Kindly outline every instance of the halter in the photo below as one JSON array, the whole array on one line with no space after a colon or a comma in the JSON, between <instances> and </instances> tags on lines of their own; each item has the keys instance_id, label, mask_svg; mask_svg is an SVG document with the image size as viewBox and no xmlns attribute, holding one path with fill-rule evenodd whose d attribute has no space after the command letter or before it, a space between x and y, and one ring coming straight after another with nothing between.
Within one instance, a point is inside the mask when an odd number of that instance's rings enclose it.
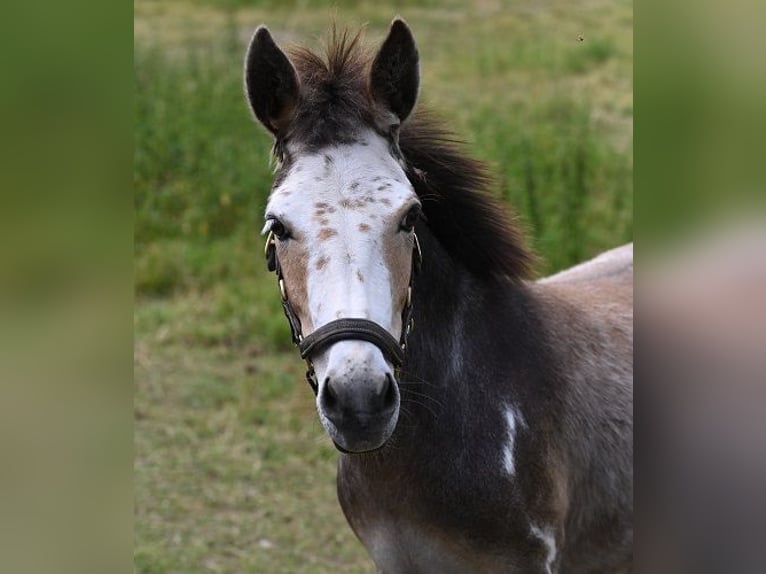
<instances>
[{"instance_id":1,"label":"halter","mask_svg":"<svg viewBox=\"0 0 766 574\"><path fill-rule=\"evenodd\" d=\"M399 341L385 329L371 320L359 318L344 318L331 321L304 337L300 321L289 300L281 267L276 252L276 241L273 231L268 232L265 248L265 254L268 269L276 274L283 310L291 330L292 341L299 349L301 358L307 362L306 378L315 395L318 393L318 384L312 360L314 354L337 342L345 340L362 340L376 345L387 359L393 364L397 380L404 362L407 339L414 325L412 314L412 294L415 276L419 271L422 264L422 254L417 235L413 234L414 242L410 277L405 305L402 310L402 329Z\"/></svg>"}]
</instances>

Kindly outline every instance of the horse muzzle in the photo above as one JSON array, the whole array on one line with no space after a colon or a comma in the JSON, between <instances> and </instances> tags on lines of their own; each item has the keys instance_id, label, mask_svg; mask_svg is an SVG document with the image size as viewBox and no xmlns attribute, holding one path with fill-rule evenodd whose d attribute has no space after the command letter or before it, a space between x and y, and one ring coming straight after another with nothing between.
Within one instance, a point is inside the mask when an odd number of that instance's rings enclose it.
<instances>
[{"instance_id":1,"label":"horse muzzle","mask_svg":"<svg viewBox=\"0 0 766 574\"><path fill-rule=\"evenodd\" d=\"M376 450L385 445L395 429L399 414L400 398L398 384L390 372L370 369L352 370L343 373L328 368L328 372L320 387L317 402L320 420L338 449L346 453L361 453Z\"/></svg>"}]
</instances>

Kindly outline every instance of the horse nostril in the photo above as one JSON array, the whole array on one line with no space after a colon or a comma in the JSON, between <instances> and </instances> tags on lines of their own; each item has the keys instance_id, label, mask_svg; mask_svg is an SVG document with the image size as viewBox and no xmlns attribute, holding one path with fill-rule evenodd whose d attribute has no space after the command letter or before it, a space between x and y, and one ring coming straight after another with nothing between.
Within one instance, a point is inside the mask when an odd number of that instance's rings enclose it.
<instances>
[{"instance_id":1,"label":"horse nostril","mask_svg":"<svg viewBox=\"0 0 766 574\"><path fill-rule=\"evenodd\" d=\"M330 378L329 377L325 380L324 391L322 394L322 400L325 407L329 409L334 407L337 403L337 394L333 386Z\"/></svg>"},{"instance_id":2,"label":"horse nostril","mask_svg":"<svg viewBox=\"0 0 766 574\"><path fill-rule=\"evenodd\" d=\"M333 420L350 412L371 414L387 412L394 408L398 400L398 388L396 382L390 374L386 374L384 379L378 383L379 387L371 388L374 381L364 380L351 381L352 384L344 384L344 379L334 379L326 377L319 393L319 404L323 412Z\"/></svg>"},{"instance_id":3,"label":"horse nostril","mask_svg":"<svg viewBox=\"0 0 766 574\"><path fill-rule=\"evenodd\" d=\"M394 404L396 400L396 386L394 381L390 374L386 374L384 385L382 390L381 395L383 399L383 404L384 408L387 408Z\"/></svg>"}]
</instances>

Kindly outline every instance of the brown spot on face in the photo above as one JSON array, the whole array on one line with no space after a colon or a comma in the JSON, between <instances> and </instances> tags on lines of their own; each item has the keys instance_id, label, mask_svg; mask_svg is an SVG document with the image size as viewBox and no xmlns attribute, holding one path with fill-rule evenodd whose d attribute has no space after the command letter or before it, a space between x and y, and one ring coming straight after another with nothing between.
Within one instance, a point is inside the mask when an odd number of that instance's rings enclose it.
<instances>
[{"instance_id":1,"label":"brown spot on face","mask_svg":"<svg viewBox=\"0 0 766 574\"><path fill-rule=\"evenodd\" d=\"M329 262L329 258L328 257L323 255L316 261L315 266L316 269L319 270L323 269L327 264Z\"/></svg>"},{"instance_id":2,"label":"brown spot on face","mask_svg":"<svg viewBox=\"0 0 766 574\"><path fill-rule=\"evenodd\" d=\"M326 210L322 209L317 209L315 212L315 218L321 217L325 215L326 214Z\"/></svg>"},{"instance_id":3,"label":"brown spot on face","mask_svg":"<svg viewBox=\"0 0 766 574\"><path fill-rule=\"evenodd\" d=\"M387 234L383 239L383 252L385 261L391 280L391 287L394 304L395 330L401 329L401 321L400 312L406 301L412 264L411 260L413 248L412 237L401 233ZM392 216L392 221L400 221L411 205L405 205Z\"/></svg>"},{"instance_id":4,"label":"brown spot on face","mask_svg":"<svg viewBox=\"0 0 766 574\"><path fill-rule=\"evenodd\" d=\"M326 209L328 206L328 204L323 202L318 202L314 204L314 207L318 209Z\"/></svg>"},{"instance_id":5,"label":"brown spot on face","mask_svg":"<svg viewBox=\"0 0 766 574\"><path fill-rule=\"evenodd\" d=\"M381 198L380 201L383 204L387 206L391 206L391 202L389 199L385 198Z\"/></svg>"},{"instance_id":6,"label":"brown spot on face","mask_svg":"<svg viewBox=\"0 0 766 574\"><path fill-rule=\"evenodd\" d=\"M359 184L360 185L358 181L351 183L350 186L349 186L351 190L355 190L359 188Z\"/></svg>"},{"instance_id":7,"label":"brown spot on face","mask_svg":"<svg viewBox=\"0 0 766 574\"><path fill-rule=\"evenodd\" d=\"M370 226L369 225L364 223L360 223L358 227L359 231L363 232L367 232L370 230Z\"/></svg>"},{"instance_id":8,"label":"brown spot on face","mask_svg":"<svg viewBox=\"0 0 766 574\"><path fill-rule=\"evenodd\" d=\"M362 199L367 203L374 203L377 201L375 197L371 196L366 196Z\"/></svg>"},{"instance_id":9,"label":"brown spot on face","mask_svg":"<svg viewBox=\"0 0 766 574\"><path fill-rule=\"evenodd\" d=\"M364 276L361 270L357 269L356 273L358 281L360 282L364 282Z\"/></svg>"},{"instance_id":10,"label":"brown spot on face","mask_svg":"<svg viewBox=\"0 0 766 574\"><path fill-rule=\"evenodd\" d=\"M321 218L317 221L321 224L319 225L325 226L325 227L329 225L329 220L325 218Z\"/></svg>"},{"instance_id":11,"label":"brown spot on face","mask_svg":"<svg viewBox=\"0 0 766 574\"><path fill-rule=\"evenodd\" d=\"M317 233L317 238L322 241L328 240L330 238L338 234L335 229L324 227Z\"/></svg>"},{"instance_id":12,"label":"brown spot on face","mask_svg":"<svg viewBox=\"0 0 766 574\"><path fill-rule=\"evenodd\" d=\"M277 252L285 283L285 289L291 305L300 319L304 333L313 330L313 326L308 309L308 301L306 277L309 262L308 253L301 241L291 241L287 243L278 243Z\"/></svg>"},{"instance_id":13,"label":"brown spot on face","mask_svg":"<svg viewBox=\"0 0 766 574\"><path fill-rule=\"evenodd\" d=\"M377 188L378 191L384 191L391 186L388 184L384 184L386 185L382 185Z\"/></svg>"},{"instance_id":14,"label":"brown spot on face","mask_svg":"<svg viewBox=\"0 0 766 574\"><path fill-rule=\"evenodd\" d=\"M366 206L366 202L362 199L353 199L345 198L340 201L340 206L346 209L353 210L358 210L363 208Z\"/></svg>"},{"instance_id":15,"label":"brown spot on face","mask_svg":"<svg viewBox=\"0 0 766 574\"><path fill-rule=\"evenodd\" d=\"M327 206L326 210L327 210L328 213L335 213L336 209L335 207L331 206Z\"/></svg>"}]
</instances>

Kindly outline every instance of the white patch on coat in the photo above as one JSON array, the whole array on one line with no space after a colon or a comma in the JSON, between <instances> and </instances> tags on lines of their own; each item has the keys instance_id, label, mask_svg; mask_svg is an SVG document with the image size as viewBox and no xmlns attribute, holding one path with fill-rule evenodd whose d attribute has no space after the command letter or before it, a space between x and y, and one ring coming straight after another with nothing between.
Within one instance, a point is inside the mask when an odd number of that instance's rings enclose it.
<instances>
[{"instance_id":1,"label":"white patch on coat","mask_svg":"<svg viewBox=\"0 0 766 574\"><path fill-rule=\"evenodd\" d=\"M523 418L519 412L514 406L506 407L504 414L506 421L507 441L503 449L503 466L506 472L510 476L514 476L516 470L515 465L515 450L516 436L518 428L524 424Z\"/></svg>"},{"instance_id":2,"label":"white patch on coat","mask_svg":"<svg viewBox=\"0 0 766 574\"><path fill-rule=\"evenodd\" d=\"M555 537L552 528L541 528L535 525L530 526L531 533L545 544L548 553L546 559L546 573L551 574L552 572L552 568L555 561L557 552Z\"/></svg>"}]
</instances>

